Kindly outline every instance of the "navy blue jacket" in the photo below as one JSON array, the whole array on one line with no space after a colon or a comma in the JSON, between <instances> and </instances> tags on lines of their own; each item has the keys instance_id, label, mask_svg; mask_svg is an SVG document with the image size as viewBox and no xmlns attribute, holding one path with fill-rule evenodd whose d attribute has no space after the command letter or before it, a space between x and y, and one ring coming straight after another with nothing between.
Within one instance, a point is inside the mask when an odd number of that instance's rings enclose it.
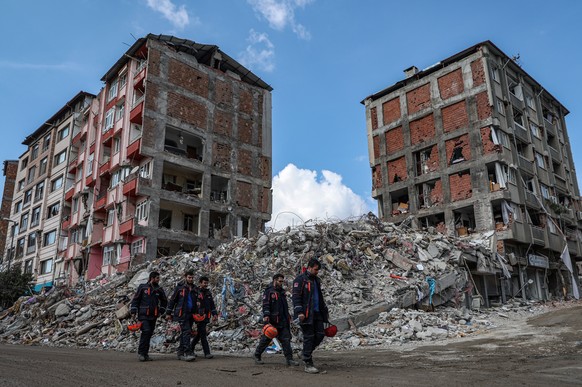
<instances>
[{"instance_id":1,"label":"navy blue jacket","mask_svg":"<svg viewBox=\"0 0 582 387\"><path fill-rule=\"evenodd\" d=\"M197 294L196 303L197 313L201 314L206 316L205 321L208 322L209 318L213 316L217 315L217 313L213 297L209 289L197 288Z\"/></svg>"},{"instance_id":2,"label":"navy blue jacket","mask_svg":"<svg viewBox=\"0 0 582 387\"><path fill-rule=\"evenodd\" d=\"M328 322L329 320L328 310L321 289L321 280L316 276L310 276L308 272L306 271L295 278L293 285L292 298L294 309L294 319L298 318L298 314L304 314L305 316L304 324L313 324L314 313L313 296L316 285L319 289L319 311L324 322Z\"/></svg>"},{"instance_id":3,"label":"navy blue jacket","mask_svg":"<svg viewBox=\"0 0 582 387\"><path fill-rule=\"evenodd\" d=\"M191 318L193 313L196 313L196 303L197 293L196 288L193 284L191 288L183 281L178 284L169 300L168 307L166 313L173 316L174 319L179 321L184 320L187 318ZM191 310L188 307L188 298L191 294L192 304Z\"/></svg>"},{"instance_id":4,"label":"navy blue jacket","mask_svg":"<svg viewBox=\"0 0 582 387\"><path fill-rule=\"evenodd\" d=\"M265 289L262 302L263 306L263 317L269 317L269 323L278 328L278 327L289 326L290 318L286 294L284 289L276 289L272 284Z\"/></svg>"},{"instance_id":5,"label":"navy blue jacket","mask_svg":"<svg viewBox=\"0 0 582 387\"><path fill-rule=\"evenodd\" d=\"M139 285L139 286L130 304L130 314L137 314L139 320L155 320L160 315L164 314L165 312L168 301L164 291L160 286L153 286L150 282Z\"/></svg>"}]
</instances>

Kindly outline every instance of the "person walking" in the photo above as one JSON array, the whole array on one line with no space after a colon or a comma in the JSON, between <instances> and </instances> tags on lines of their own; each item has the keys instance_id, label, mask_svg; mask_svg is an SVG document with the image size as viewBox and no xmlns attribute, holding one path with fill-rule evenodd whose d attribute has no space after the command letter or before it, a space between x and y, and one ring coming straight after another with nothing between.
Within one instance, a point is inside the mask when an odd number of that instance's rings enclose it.
<instances>
[{"instance_id":1,"label":"person walking","mask_svg":"<svg viewBox=\"0 0 582 387\"><path fill-rule=\"evenodd\" d=\"M286 359L286 364L290 366L297 366L300 364L293 359L291 344L290 317L285 289L283 288L284 278L283 274L277 273L272 277L272 282L264 291L262 300L263 310L263 323L270 324L278 331L276 337L280 340L283 348L283 352ZM273 338L269 338L264 332L254 353L254 359L256 364L265 364L261 357L263 353Z\"/></svg>"},{"instance_id":2,"label":"person walking","mask_svg":"<svg viewBox=\"0 0 582 387\"><path fill-rule=\"evenodd\" d=\"M324 323L329 323L329 316L328 311L321 288L321 282L318 277L318 273L321 267L321 263L317 259L313 258L309 260L306 271L296 277L293 284L292 297L294 308L294 319L298 319L303 333L303 350L302 357L305 364L305 372L310 373L318 373L319 371L314 365L312 357L312 353L322 341L325 336L324 329Z\"/></svg>"},{"instance_id":3,"label":"person walking","mask_svg":"<svg viewBox=\"0 0 582 387\"><path fill-rule=\"evenodd\" d=\"M140 362L153 360L149 357L150 342L156 325L157 318L165 313L167 302L166 294L159 284L160 274L154 271L150 273L147 283L139 285L133 298L130 304L130 313L134 319L140 320L141 326L141 332L138 350L138 358Z\"/></svg>"},{"instance_id":4,"label":"person walking","mask_svg":"<svg viewBox=\"0 0 582 387\"><path fill-rule=\"evenodd\" d=\"M207 337L207 326L211 319L216 322L218 316L212 294L209 288L209 278L203 275L199 280L199 285L197 291L196 305L197 311L195 316L196 330L196 336L192 339L191 348L191 352L195 354L195 348L199 341L201 343L205 359L211 359L214 357L211 353Z\"/></svg>"},{"instance_id":5,"label":"person walking","mask_svg":"<svg viewBox=\"0 0 582 387\"><path fill-rule=\"evenodd\" d=\"M177 356L179 360L183 360L189 362L195 360L195 356L192 351L190 346L191 336L191 332L194 320L193 315L196 311L196 299L197 295L196 288L193 283L194 279L194 274L192 270L187 270L184 275L184 280L178 283L169 301L167 311L166 319L170 321L174 320L180 323L181 332L180 339L180 343L177 350Z\"/></svg>"}]
</instances>

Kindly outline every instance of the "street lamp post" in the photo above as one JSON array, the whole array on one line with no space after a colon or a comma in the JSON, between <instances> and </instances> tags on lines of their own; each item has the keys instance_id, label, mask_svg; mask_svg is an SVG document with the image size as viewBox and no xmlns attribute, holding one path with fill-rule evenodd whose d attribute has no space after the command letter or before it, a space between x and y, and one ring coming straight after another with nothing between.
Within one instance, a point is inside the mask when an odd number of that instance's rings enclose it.
<instances>
[{"instance_id":1,"label":"street lamp post","mask_svg":"<svg viewBox=\"0 0 582 387\"><path fill-rule=\"evenodd\" d=\"M12 233L11 240L10 253L8 257L8 261L7 270L10 270L11 262L12 258L15 254L13 253L15 253L13 245L14 240L14 236L18 222L8 218L4 218L2 219L6 221L14 224L12 227Z\"/></svg>"}]
</instances>

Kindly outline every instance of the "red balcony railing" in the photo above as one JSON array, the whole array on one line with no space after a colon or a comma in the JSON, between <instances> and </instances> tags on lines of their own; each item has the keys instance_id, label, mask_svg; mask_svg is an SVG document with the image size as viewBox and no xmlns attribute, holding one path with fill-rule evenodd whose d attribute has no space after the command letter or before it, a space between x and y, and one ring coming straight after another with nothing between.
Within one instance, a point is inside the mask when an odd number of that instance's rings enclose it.
<instances>
[{"instance_id":1,"label":"red balcony railing","mask_svg":"<svg viewBox=\"0 0 582 387\"><path fill-rule=\"evenodd\" d=\"M142 101L136 104L132 109L130 113L130 122L135 123L140 125L142 124L143 116L143 112L144 102L142 99Z\"/></svg>"},{"instance_id":2,"label":"red balcony railing","mask_svg":"<svg viewBox=\"0 0 582 387\"><path fill-rule=\"evenodd\" d=\"M128 219L127 219L120 224L119 231L120 235L131 234L133 230L134 218L132 217Z\"/></svg>"}]
</instances>

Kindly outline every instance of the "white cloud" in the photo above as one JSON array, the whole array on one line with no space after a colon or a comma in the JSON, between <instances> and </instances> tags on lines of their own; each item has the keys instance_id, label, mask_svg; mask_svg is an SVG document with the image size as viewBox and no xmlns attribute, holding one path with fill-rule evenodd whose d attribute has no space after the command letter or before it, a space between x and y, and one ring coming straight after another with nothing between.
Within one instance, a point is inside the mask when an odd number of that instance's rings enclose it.
<instances>
[{"instance_id":1,"label":"white cloud","mask_svg":"<svg viewBox=\"0 0 582 387\"><path fill-rule=\"evenodd\" d=\"M309 220L341 220L367 213L371 210L367 202L342 183L342 177L338 174L327 170L323 170L319 179L317 172L305 169L299 169L294 164L289 164L273 178L273 208L272 219L267 226L277 229L281 229L289 225L298 225Z\"/></svg>"},{"instance_id":2,"label":"white cloud","mask_svg":"<svg viewBox=\"0 0 582 387\"><path fill-rule=\"evenodd\" d=\"M182 29L190 23L189 16L185 8L185 4L178 7L169 0L147 0L147 5L155 11L160 13L176 27Z\"/></svg>"},{"instance_id":3,"label":"white cloud","mask_svg":"<svg viewBox=\"0 0 582 387\"><path fill-rule=\"evenodd\" d=\"M310 39L311 35L305 27L295 21L295 10L298 8L303 8L314 0L247 0L257 14L268 21L270 27L276 30L281 31L290 26L293 32L300 38L306 40Z\"/></svg>"},{"instance_id":4,"label":"white cloud","mask_svg":"<svg viewBox=\"0 0 582 387\"><path fill-rule=\"evenodd\" d=\"M249 36L247 40L249 44L244 52L241 53L239 59L240 63L249 68L258 68L263 71L270 72L274 70L275 66L274 58L275 56L274 45L269 39L267 33L257 33L253 28L249 32Z\"/></svg>"}]
</instances>

